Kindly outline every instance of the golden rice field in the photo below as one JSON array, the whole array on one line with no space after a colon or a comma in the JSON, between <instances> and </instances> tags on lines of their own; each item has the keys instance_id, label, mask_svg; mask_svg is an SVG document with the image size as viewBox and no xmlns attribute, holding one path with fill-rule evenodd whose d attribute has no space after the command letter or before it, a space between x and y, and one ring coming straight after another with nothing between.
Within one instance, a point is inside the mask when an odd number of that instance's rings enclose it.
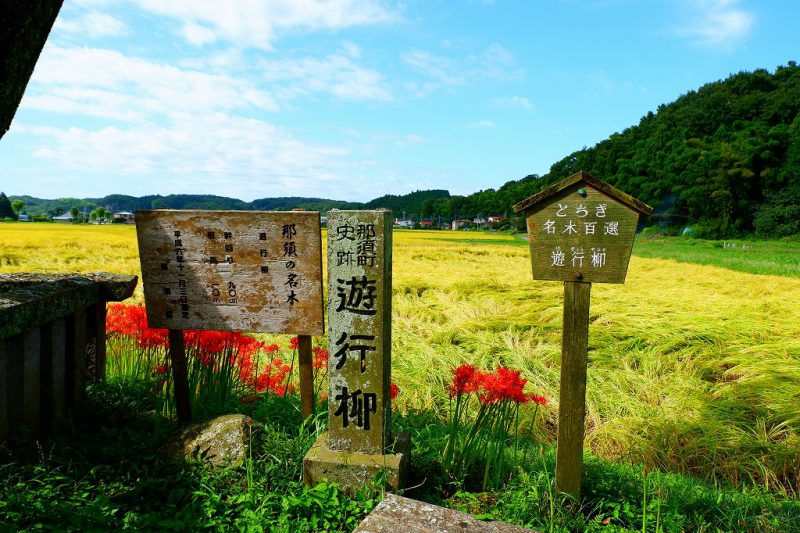
<instances>
[{"instance_id":1,"label":"golden rice field","mask_svg":"<svg viewBox=\"0 0 800 533\"><path fill-rule=\"evenodd\" d=\"M720 268L633 257L625 285L594 285L592 289L587 396L587 447L602 458L643 464L662 469L797 494L800 483L800 278L745 274ZM393 380L401 387L397 408L447 409L445 388L453 368L464 361L488 369L502 364L522 371L529 381L529 390L549 397L544 424L533 429L542 438L554 440L557 422L562 291L561 283L532 281L527 246L510 236L459 232L401 231L394 234ZM41 224L0 224L0 272L139 272L135 232L132 226L84 226ZM532 411L524 414L523 428L528 429Z\"/></svg>"}]
</instances>

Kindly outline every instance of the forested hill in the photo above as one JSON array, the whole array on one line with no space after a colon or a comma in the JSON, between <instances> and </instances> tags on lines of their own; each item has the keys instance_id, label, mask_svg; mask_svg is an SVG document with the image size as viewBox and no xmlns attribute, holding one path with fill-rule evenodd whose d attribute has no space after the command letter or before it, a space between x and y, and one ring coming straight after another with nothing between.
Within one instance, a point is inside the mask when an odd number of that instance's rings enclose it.
<instances>
[{"instance_id":1,"label":"forested hill","mask_svg":"<svg viewBox=\"0 0 800 533\"><path fill-rule=\"evenodd\" d=\"M764 70L737 73L722 81L707 84L644 116L637 125L615 134L591 148L576 151L552 165L548 173L540 177L534 175L505 185L496 191L484 191L465 198L471 209L497 212L582 169L657 208L651 223L696 225L703 235L717 237L756 233L770 238L800 233L800 69L794 61L771 72Z\"/></svg>"},{"instance_id":2,"label":"forested hill","mask_svg":"<svg viewBox=\"0 0 800 533\"><path fill-rule=\"evenodd\" d=\"M366 203L341 201L317 198L295 197L265 198L246 202L238 199L213 195L152 195L139 197L117 194L110 195L100 198L76 199L78 198L42 199L29 196L19 196L9 195L10 200L20 200L24 202L23 212L32 216L55 216L69 212L76 207L80 213L88 213L100 207L113 212L152 209L198 209L221 210L289 210L297 208L323 212L333 209L367 209L386 208L391 209L399 218L405 211L408 215L421 213L423 203L430 199L449 198L449 192L442 190L415 191L405 195L386 195Z\"/></svg>"}]
</instances>

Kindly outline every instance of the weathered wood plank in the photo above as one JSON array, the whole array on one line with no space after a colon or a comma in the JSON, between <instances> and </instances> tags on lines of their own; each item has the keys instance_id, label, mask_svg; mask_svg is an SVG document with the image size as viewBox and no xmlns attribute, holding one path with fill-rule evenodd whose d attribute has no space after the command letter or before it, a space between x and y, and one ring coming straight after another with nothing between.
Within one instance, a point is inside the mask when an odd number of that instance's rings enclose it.
<instances>
[{"instance_id":1,"label":"weathered wood plank","mask_svg":"<svg viewBox=\"0 0 800 533\"><path fill-rule=\"evenodd\" d=\"M320 216L317 212L201 211L153 210L136 212L136 224L149 326L173 329L198 329L320 335L324 334L322 291Z\"/></svg>"},{"instance_id":2,"label":"weathered wood plank","mask_svg":"<svg viewBox=\"0 0 800 533\"><path fill-rule=\"evenodd\" d=\"M45 341L49 345L50 363L50 390L51 397L50 407L51 417L50 424L53 433L60 433L64 427L68 401L67 376L67 321L63 317L52 321L50 328L49 342Z\"/></svg>"},{"instance_id":3,"label":"weathered wood plank","mask_svg":"<svg viewBox=\"0 0 800 533\"><path fill-rule=\"evenodd\" d=\"M103 380L105 377L106 355L106 302L99 302L87 308L87 326L90 343L93 347L93 360L89 361L89 376L91 380Z\"/></svg>"},{"instance_id":4,"label":"weathered wood plank","mask_svg":"<svg viewBox=\"0 0 800 533\"><path fill-rule=\"evenodd\" d=\"M568 281L623 283L626 276L639 214L582 182L561 191L546 202L530 209L527 213L527 223L531 254L531 261L534 279Z\"/></svg>"},{"instance_id":5,"label":"weathered wood plank","mask_svg":"<svg viewBox=\"0 0 800 533\"><path fill-rule=\"evenodd\" d=\"M23 402L22 406L24 434L31 439L37 438L41 432L40 420L41 410L41 332L39 327L30 329L23 334Z\"/></svg>"},{"instance_id":6,"label":"weathered wood plank","mask_svg":"<svg viewBox=\"0 0 800 533\"><path fill-rule=\"evenodd\" d=\"M0 442L5 442L9 435L8 409L7 362L6 339L0 339Z\"/></svg>"},{"instance_id":7,"label":"weathered wood plank","mask_svg":"<svg viewBox=\"0 0 800 533\"><path fill-rule=\"evenodd\" d=\"M81 405L85 389L87 366L87 336L86 309L82 307L66 318L66 336L65 372L66 384L65 388L66 398L66 407L71 410Z\"/></svg>"},{"instance_id":8,"label":"weathered wood plank","mask_svg":"<svg viewBox=\"0 0 800 533\"><path fill-rule=\"evenodd\" d=\"M6 417L8 429L10 435L18 434L19 430L24 424L23 408L24 400L24 390L23 386L24 374L24 336L20 334L6 339L5 345L6 393Z\"/></svg>"},{"instance_id":9,"label":"weathered wood plank","mask_svg":"<svg viewBox=\"0 0 800 533\"><path fill-rule=\"evenodd\" d=\"M117 275L99 272L92 274L0 274L0 338L6 338L23 332L28 329L49 323L58 318L65 317L78 310L101 301L121 301L131 296L139 279L135 276Z\"/></svg>"},{"instance_id":10,"label":"weathered wood plank","mask_svg":"<svg viewBox=\"0 0 800 533\"><path fill-rule=\"evenodd\" d=\"M559 422L557 448L556 477L556 486L559 491L579 497L581 487L585 410L589 314L591 284L579 282L564 282L564 299L561 374L559 401Z\"/></svg>"}]
</instances>

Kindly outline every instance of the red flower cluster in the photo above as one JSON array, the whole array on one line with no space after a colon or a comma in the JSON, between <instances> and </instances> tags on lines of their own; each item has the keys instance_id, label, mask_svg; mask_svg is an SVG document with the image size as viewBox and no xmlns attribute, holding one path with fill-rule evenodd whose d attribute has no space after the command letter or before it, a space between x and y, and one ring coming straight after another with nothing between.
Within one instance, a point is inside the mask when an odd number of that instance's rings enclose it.
<instances>
[{"instance_id":1,"label":"red flower cluster","mask_svg":"<svg viewBox=\"0 0 800 533\"><path fill-rule=\"evenodd\" d=\"M294 338L293 336L290 340L289 348L292 350L296 350L298 347L298 338L296 335Z\"/></svg>"},{"instance_id":2,"label":"red flower cluster","mask_svg":"<svg viewBox=\"0 0 800 533\"><path fill-rule=\"evenodd\" d=\"M142 348L167 347L167 329L155 329L147 327L146 312L144 306L140 304L131 306L119 303L113 303L108 305L106 324L107 336L118 335L128 336L134 338L137 345Z\"/></svg>"},{"instance_id":3,"label":"red flower cluster","mask_svg":"<svg viewBox=\"0 0 800 533\"><path fill-rule=\"evenodd\" d=\"M313 368L318 369L327 369L329 354L328 350L317 346L312 349L313 355L314 355L312 363Z\"/></svg>"},{"instance_id":4,"label":"red flower cluster","mask_svg":"<svg viewBox=\"0 0 800 533\"><path fill-rule=\"evenodd\" d=\"M395 399L399 392L399 388L396 383L392 382L390 386L390 399Z\"/></svg>"},{"instance_id":5,"label":"red flower cluster","mask_svg":"<svg viewBox=\"0 0 800 533\"><path fill-rule=\"evenodd\" d=\"M454 397L477 392L481 403L485 405L508 401L520 404L524 404L532 401L543 406L548 402L545 397L533 394L525 394L523 390L528 379L520 377L520 372L512 370L506 367L499 367L495 373L488 373L477 371L472 365L463 365L455 369L452 383L449 387L450 397Z\"/></svg>"},{"instance_id":6,"label":"red flower cluster","mask_svg":"<svg viewBox=\"0 0 800 533\"><path fill-rule=\"evenodd\" d=\"M263 372L258 375L252 385L257 392L268 390L282 397L287 390L286 379L292 367L288 364L284 363L281 359L275 358L270 363Z\"/></svg>"},{"instance_id":7,"label":"red flower cluster","mask_svg":"<svg viewBox=\"0 0 800 533\"><path fill-rule=\"evenodd\" d=\"M477 391L479 389L484 377L483 373L479 372L471 365L465 364L455 369L454 373L453 382L449 387L450 397L452 397Z\"/></svg>"}]
</instances>

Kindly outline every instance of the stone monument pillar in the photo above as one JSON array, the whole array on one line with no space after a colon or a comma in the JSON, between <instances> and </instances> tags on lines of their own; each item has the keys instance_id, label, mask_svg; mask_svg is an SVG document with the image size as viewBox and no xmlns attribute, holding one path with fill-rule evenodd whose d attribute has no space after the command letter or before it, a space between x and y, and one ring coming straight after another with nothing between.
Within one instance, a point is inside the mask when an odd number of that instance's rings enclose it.
<instances>
[{"instance_id":1,"label":"stone monument pillar","mask_svg":"<svg viewBox=\"0 0 800 533\"><path fill-rule=\"evenodd\" d=\"M391 280L392 222L390 211L333 211L328 215L328 268L329 430L315 444L304 459L304 480L309 486L324 480L340 483L345 490L354 491L363 486L381 471L386 471L389 485L396 489L401 488L408 456L407 450L397 450L390 433L391 309L392 284Z\"/></svg>"}]
</instances>

